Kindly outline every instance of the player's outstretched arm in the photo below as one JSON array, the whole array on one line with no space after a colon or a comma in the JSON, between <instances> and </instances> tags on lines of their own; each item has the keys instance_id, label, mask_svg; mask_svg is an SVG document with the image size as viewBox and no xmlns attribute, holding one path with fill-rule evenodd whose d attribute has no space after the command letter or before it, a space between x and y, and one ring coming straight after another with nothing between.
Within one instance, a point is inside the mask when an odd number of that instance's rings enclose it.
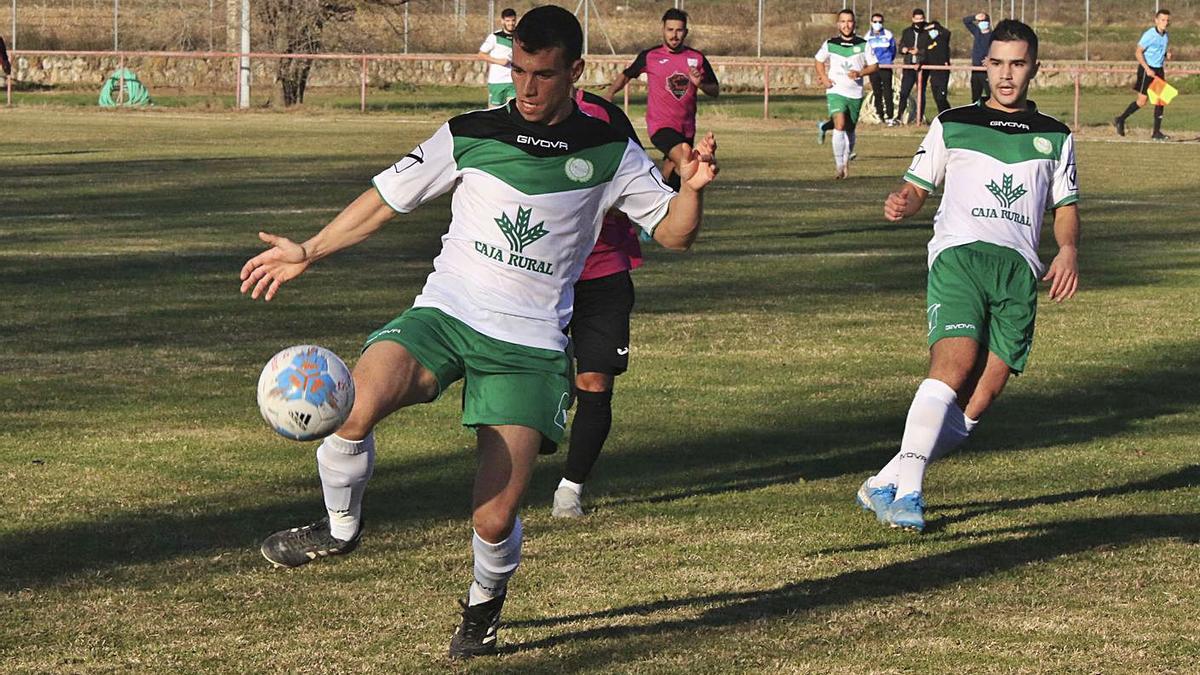
<instances>
[{"instance_id":1,"label":"player's outstretched arm","mask_svg":"<svg viewBox=\"0 0 1200 675\"><path fill-rule=\"evenodd\" d=\"M1051 283L1049 294L1050 299L1059 302L1073 297L1078 287L1078 270L1077 251L1080 223L1077 203L1055 208L1054 217L1054 232L1059 251L1051 263L1043 280Z\"/></svg>"},{"instance_id":2,"label":"player's outstretched arm","mask_svg":"<svg viewBox=\"0 0 1200 675\"><path fill-rule=\"evenodd\" d=\"M671 200L667 215L654 231L654 237L662 246L674 250L688 250L698 235L703 212L703 190L716 176L719 171L716 155L717 144L714 136L710 131L692 149L689 158L678 167L681 179L680 192Z\"/></svg>"},{"instance_id":3,"label":"player's outstretched arm","mask_svg":"<svg viewBox=\"0 0 1200 675\"><path fill-rule=\"evenodd\" d=\"M919 212L928 196L929 192L906 181L898 190L890 194L885 201L884 208L884 214L888 221L898 222Z\"/></svg>"},{"instance_id":4,"label":"player's outstretched arm","mask_svg":"<svg viewBox=\"0 0 1200 675\"><path fill-rule=\"evenodd\" d=\"M363 241L376 231L396 213L382 199L373 187L362 194L313 237L302 243L296 243L284 237L260 231L259 238L270 247L245 263L240 272L242 294L250 292L252 298L257 299L265 293L264 300L269 301L275 296L280 286L302 274L312 263L333 253Z\"/></svg>"},{"instance_id":5,"label":"player's outstretched arm","mask_svg":"<svg viewBox=\"0 0 1200 675\"><path fill-rule=\"evenodd\" d=\"M607 100L611 102L616 94L626 87L631 79L623 72L619 72L614 81L602 96Z\"/></svg>"}]
</instances>

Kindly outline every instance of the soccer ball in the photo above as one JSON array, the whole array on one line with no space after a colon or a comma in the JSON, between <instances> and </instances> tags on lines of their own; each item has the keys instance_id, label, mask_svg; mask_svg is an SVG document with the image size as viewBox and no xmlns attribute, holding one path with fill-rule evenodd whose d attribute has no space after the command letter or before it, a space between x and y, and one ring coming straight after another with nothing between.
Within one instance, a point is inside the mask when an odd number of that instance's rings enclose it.
<instances>
[{"instance_id":1,"label":"soccer ball","mask_svg":"<svg viewBox=\"0 0 1200 675\"><path fill-rule=\"evenodd\" d=\"M352 408L355 392L351 373L345 364L336 354L322 347L311 345L300 345L284 349L270 359L258 379L257 398L261 414L266 422L279 434L293 440L308 441L322 438L332 433L344 423Z\"/></svg>"}]
</instances>

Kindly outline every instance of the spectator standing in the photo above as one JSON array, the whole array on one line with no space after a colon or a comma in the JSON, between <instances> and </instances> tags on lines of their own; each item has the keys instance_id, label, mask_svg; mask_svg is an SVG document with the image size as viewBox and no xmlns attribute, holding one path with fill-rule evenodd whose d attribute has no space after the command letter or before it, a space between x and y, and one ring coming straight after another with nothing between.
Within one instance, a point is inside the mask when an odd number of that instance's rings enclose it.
<instances>
[{"instance_id":1,"label":"spectator standing","mask_svg":"<svg viewBox=\"0 0 1200 675\"><path fill-rule=\"evenodd\" d=\"M989 15L983 11L963 18L963 24L973 36L973 41L971 62L973 67L980 67L985 65L984 61L987 57L992 38L991 24ZM971 73L971 102L978 102L990 95L986 71L974 69Z\"/></svg>"},{"instance_id":2,"label":"spectator standing","mask_svg":"<svg viewBox=\"0 0 1200 675\"><path fill-rule=\"evenodd\" d=\"M915 66L915 68L905 68L902 73L898 107L895 121L900 124L904 119L909 97L916 82L921 79L921 90L918 94L918 105L917 116L922 119L924 115L924 92L927 85L927 80L918 77L919 70L924 61L928 40L925 28L925 11L916 7L911 14L912 24L902 32L899 48L905 66Z\"/></svg>"},{"instance_id":3,"label":"spectator standing","mask_svg":"<svg viewBox=\"0 0 1200 675\"><path fill-rule=\"evenodd\" d=\"M877 117L889 126L895 126L893 98L893 73L891 69L881 67L894 63L897 47L894 34L884 26L884 16L880 13L874 13L871 18L871 26L865 37L881 68L868 76L874 93L874 103Z\"/></svg>"},{"instance_id":4,"label":"spectator standing","mask_svg":"<svg viewBox=\"0 0 1200 675\"><path fill-rule=\"evenodd\" d=\"M6 77L11 75L11 63L8 57L7 48L2 36L0 36L0 68L2 68Z\"/></svg>"},{"instance_id":5,"label":"spectator standing","mask_svg":"<svg viewBox=\"0 0 1200 675\"><path fill-rule=\"evenodd\" d=\"M1155 24L1144 32L1135 51L1135 57L1140 66L1137 79L1133 87L1139 94L1123 113L1114 119L1113 123L1118 135L1125 136L1125 120L1148 102L1148 89L1156 77L1165 79L1165 61L1171 57L1168 45L1168 29L1171 19L1169 10L1161 9L1155 14ZM1169 138L1161 132L1164 105L1155 105L1152 139L1165 141Z\"/></svg>"},{"instance_id":6,"label":"spectator standing","mask_svg":"<svg viewBox=\"0 0 1200 675\"><path fill-rule=\"evenodd\" d=\"M950 66L950 45L951 35L950 31L937 21L932 21L926 24L926 34L928 38L926 48L924 65L931 66ZM928 72L930 91L935 100L940 113L950 108L948 97L949 71L940 69ZM923 121L923 109L920 115Z\"/></svg>"}]
</instances>

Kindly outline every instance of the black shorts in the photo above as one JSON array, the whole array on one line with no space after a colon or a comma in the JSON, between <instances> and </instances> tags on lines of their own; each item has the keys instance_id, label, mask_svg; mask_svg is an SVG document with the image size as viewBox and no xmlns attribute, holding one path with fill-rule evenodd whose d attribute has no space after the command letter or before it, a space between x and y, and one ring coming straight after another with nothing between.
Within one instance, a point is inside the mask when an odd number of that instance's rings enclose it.
<instances>
[{"instance_id":1,"label":"black shorts","mask_svg":"<svg viewBox=\"0 0 1200 675\"><path fill-rule=\"evenodd\" d=\"M624 372L628 365L630 326L630 317L634 302L634 289L630 273L626 271L603 277L577 282L575 286L574 314L568 328L573 344L577 372L593 372L616 376Z\"/></svg>"},{"instance_id":2,"label":"black shorts","mask_svg":"<svg viewBox=\"0 0 1200 675\"><path fill-rule=\"evenodd\" d=\"M1148 88L1152 83L1154 78L1147 75L1144 68L1139 67L1137 78L1133 86L1134 90L1142 94L1147 94ZM1157 77L1165 79L1165 71L1163 67L1151 68Z\"/></svg>"},{"instance_id":3,"label":"black shorts","mask_svg":"<svg viewBox=\"0 0 1200 675\"><path fill-rule=\"evenodd\" d=\"M651 142L655 148L662 152L665 157L669 157L670 151L676 146L682 143L686 143L690 146L694 146L694 137L685 137L680 131L670 128L663 128L655 132L651 137Z\"/></svg>"}]
</instances>

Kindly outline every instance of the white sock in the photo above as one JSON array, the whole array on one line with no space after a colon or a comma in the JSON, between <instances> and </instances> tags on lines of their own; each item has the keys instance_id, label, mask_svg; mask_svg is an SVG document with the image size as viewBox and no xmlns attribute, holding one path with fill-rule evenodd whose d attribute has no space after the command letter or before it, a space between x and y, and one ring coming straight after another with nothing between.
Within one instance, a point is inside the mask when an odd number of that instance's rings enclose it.
<instances>
[{"instance_id":1,"label":"white sock","mask_svg":"<svg viewBox=\"0 0 1200 675\"><path fill-rule=\"evenodd\" d=\"M940 434L952 409L957 410L957 393L948 385L936 379L925 379L918 388L909 411L901 444L896 483L898 497L921 491L925 469L934 451Z\"/></svg>"},{"instance_id":2,"label":"white sock","mask_svg":"<svg viewBox=\"0 0 1200 675\"><path fill-rule=\"evenodd\" d=\"M583 488L583 484L573 482L563 477L558 485L559 489L565 487L574 492L577 496L581 496Z\"/></svg>"},{"instance_id":3,"label":"white sock","mask_svg":"<svg viewBox=\"0 0 1200 675\"><path fill-rule=\"evenodd\" d=\"M499 543L490 543L483 540L477 533L473 533L474 569L474 580L470 587L468 605L480 604L504 593L508 581L520 563L522 539L522 522L517 516L509 536Z\"/></svg>"},{"instance_id":4,"label":"white sock","mask_svg":"<svg viewBox=\"0 0 1200 675\"><path fill-rule=\"evenodd\" d=\"M946 421L939 434L934 448L929 458L929 462L935 461L957 448L964 442L979 421L969 418L955 406L948 411ZM899 464L905 452L898 452L882 470L868 480L868 487L875 488L890 485L896 486L899 475Z\"/></svg>"},{"instance_id":5,"label":"white sock","mask_svg":"<svg viewBox=\"0 0 1200 675\"><path fill-rule=\"evenodd\" d=\"M834 129L832 133L832 149L836 167L840 170L844 168L846 164L848 156L848 140L846 131Z\"/></svg>"},{"instance_id":6,"label":"white sock","mask_svg":"<svg viewBox=\"0 0 1200 675\"><path fill-rule=\"evenodd\" d=\"M327 437L317 449L317 462L326 506L330 521L331 535L340 540L351 540L359 531L361 520L361 507L366 485L372 474L375 455L374 432L361 441L350 441L333 434Z\"/></svg>"}]
</instances>

